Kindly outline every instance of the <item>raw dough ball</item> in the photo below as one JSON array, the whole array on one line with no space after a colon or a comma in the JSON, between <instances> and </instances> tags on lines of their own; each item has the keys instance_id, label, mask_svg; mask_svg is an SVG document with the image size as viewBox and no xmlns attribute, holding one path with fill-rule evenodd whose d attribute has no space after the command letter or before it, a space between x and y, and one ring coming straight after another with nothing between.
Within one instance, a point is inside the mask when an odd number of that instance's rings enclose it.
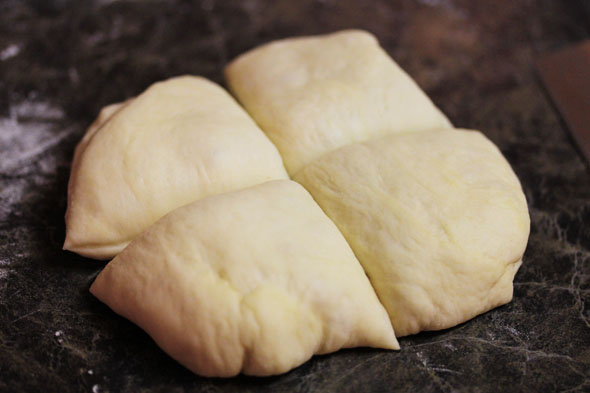
<instances>
[{"instance_id":1,"label":"raw dough ball","mask_svg":"<svg viewBox=\"0 0 590 393\"><path fill-rule=\"evenodd\" d=\"M117 312L146 330L167 353L194 372L206 376L232 376L241 372L252 375L267 375L283 373L303 363L313 355L331 352L343 347L366 346L395 349L399 348L390 322L362 268L341 234L303 187L292 181L279 180L203 199L169 213L139 236L102 271L91 287L91 292Z\"/></svg>"},{"instance_id":2,"label":"raw dough ball","mask_svg":"<svg viewBox=\"0 0 590 393\"><path fill-rule=\"evenodd\" d=\"M111 258L119 252L136 236L159 218L173 209L209 195L239 189L269 180L288 177L278 151L240 106L219 86L202 78L185 76L154 84L139 96L124 103L105 107L76 149L68 191L68 209L66 215L66 237L64 248L86 256L102 259Z\"/></svg>"},{"instance_id":3,"label":"raw dough ball","mask_svg":"<svg viewBox=\"0 0 590 393\"><path fill-rule=\"evenodd\" d=\"M322 36L286 39L267 44L241 55L226 68L226 76L230 87L244 106L279 149L289 173L293 175L302 167L322 155L339 147L392 133L447 127L451 124L416 84L382 49L373 35L364 31L350 30Z\"/></svg>"},{"instance_id":4,"label":"raw dough ball","mask_svg":"<svg viewBox=\"0 0 590 393\"><path fill-rule=\"evenodd\" d=\"M337 224L365 269L381 301L387 309L397 335L402 336L422 331L448 328L512 300L512 279L521 263L529 232L529 219L526 201L517 178L497 148L479 132L462 130L434 130L430 131L393 135L361 144L349 145L322 157L299 172L294 179L306 187L331 219Z\"/></svg>"}]
</instances>

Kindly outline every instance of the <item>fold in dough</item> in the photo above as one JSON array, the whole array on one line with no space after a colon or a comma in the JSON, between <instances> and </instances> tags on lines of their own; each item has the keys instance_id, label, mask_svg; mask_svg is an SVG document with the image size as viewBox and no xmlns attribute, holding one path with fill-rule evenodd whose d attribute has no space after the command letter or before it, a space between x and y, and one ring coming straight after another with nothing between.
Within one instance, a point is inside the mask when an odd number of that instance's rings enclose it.
<instances>
[{"instance_id":1,"label":"fold in dough","mask_svg":"<svg viewBox=\"0 0 590 393\"><path fill-rule=\"evenodd\" d=\"M479 132L462 130L435 130L394 135L364 143L347 146L324 156L300 171L293 179L304 185L342 232L366 271L376 292L387 310L398 337L426 330L436 330L454 326L490 309L510 301L512 297L512 281L521 261L527 242L530 225L526 200L517 178L497 148Z\"/></svg>"},{"instance_id":2,"label":"fold in dough","mask_svg":"<svg viewBox=\"0 0 590 393\"><path fill-rule=\"evenodd\" d=\"M322 36L286 39L263 45L240 56L226 68L226 76L230 87L240 101L281 152L287 170L292 175L305 165L324 154L348 144L363 141L393 133L448 127L450 123L416 84L387 54L379 45L375 37L365 31L349 30Z\"/></svg>"},{"instance_id":3,"label":"fold in dough","mask_svg":"<svg viewBox=\"0 0 590 393\"><path fill-rule=\"evenodd\" d=\"M131 240L159 218L173 209L209 195L239 189L273 179L288 178L280 156L275 147L234 99L219 86L203 78L184 76L154 84L136 98L104 108L76 149L68 189L68 208L66 214L66 237L64 248L92 258L108 259L120 252Z\"/></svg>"},{"instance_id":4,"label":"fold in dough","mask_svg":"<svg viewBox=\"0 0 590 393\"><path fill-rule=\"evenodd\" d=\"M197 374L208 376L232 376L241 373L260 376L283 373L303 363L313 355L335 351L343 347L365 346L399 349L389 319L354 254L336 227L301 186L289 180L277 180L238 191L208 197L173 211L158 221L139 236L102 271L91 287L91 292L115 311L142 327L171 356Z\"/></svg>"}]
</instances>

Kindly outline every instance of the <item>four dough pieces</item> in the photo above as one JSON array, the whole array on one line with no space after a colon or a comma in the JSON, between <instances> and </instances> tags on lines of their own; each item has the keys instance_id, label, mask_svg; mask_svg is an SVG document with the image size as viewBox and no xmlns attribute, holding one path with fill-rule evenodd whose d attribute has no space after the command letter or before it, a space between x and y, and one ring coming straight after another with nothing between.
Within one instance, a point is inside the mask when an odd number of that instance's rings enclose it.
<instances>
[{"instance_id":1,"label":"four dough pieces","mask_svg":"<svg viewBox=\"0 0 590 393\"><path fill-rule=\"evenodd\" d=\"M362 31L346 31L325 36L289 39L271 43L240 56L225 70L231 88L281 152L288 171L308 189L342 234L301 186L285 179L287 175L277 150L257 126L222 88L199 77L181 77L158 83L133 100L105 107L76 149L68 193L66 249L97 258L111 258L138 237L101 272L90 290L96 297L146 330L166 352L196 373L209 376L268 375L286 372L314 355L356 345L398 349L392 326L399 336L453 326L512 299L512 283L528 240L529 220L526 201L516 176L497 148L477 131L453 130L448 120L379 46L374 36ZM372 288L352 249L370 277Z\"/></svg>"},{"instance_id":2,"label":"four dough pieces","mask_svg":"<svg viewBox=\"0 0 590 393\"><path fill-rule=\"evenodd\" d=\"M154 84L139 96L124 103L108 106L103 110L76 149L68 190L68 208L66 214L66 237L64 248L92 258L108 259L120 252L131 240L159 218L173 209L209 195L239 189L274 179L288 178L280 156L275 147L234 99L219 86L203 78L184 76Z\"/></svg>"},{"instance_id":3,"label":"four dough pieces","mask_svg":"<svg viewBox=\"0 0 590 393\"><path fill-rule=\"evenodd\" d=\"M366 271L381 301L387 309L398 337L423 331L449 328L512 299L512 279L521 263L529 232L529 219L526 201L517 178L497 148L479 132L462 130L435 130L389 136L365 143L349 145L322 157L300 171L293 179L303 184L342 232Z\"/></svg>"},{"instance_id":4,"label":"four dough pieces","mask_svg":"<svg viewBox=\"0 0 590 393\"><path fill-rule=\"evenodd\" d=\"M449 127L450 123L416 84L386 53L379 45L375 37L366 31L350 30L321 36L286 39L267 44L241 55L226 68L226 75L230 88L248 111L279 149L288 172L293 175L306 164L339 147L392 133Z\"/></svg>"},{"instance_id":5,"label":"four dough pieces","mask_svg":"<svg viewBox=\"0 0 590 393\"><path fill-rule=\"evenodd\" d=\"M205 198L171 212L141 234L101 272L90 291L114 310L146 330L165 351L194 372L206 376L232 376L241 372L252 375L267 375L283 373L303 363L313 355L331 352L344 347L367 346L394 349L399 348L386 312L378 299L363 270L343 236L303 187L289 180L277 180L237 191Z\"/></svg>"}]
</instances>

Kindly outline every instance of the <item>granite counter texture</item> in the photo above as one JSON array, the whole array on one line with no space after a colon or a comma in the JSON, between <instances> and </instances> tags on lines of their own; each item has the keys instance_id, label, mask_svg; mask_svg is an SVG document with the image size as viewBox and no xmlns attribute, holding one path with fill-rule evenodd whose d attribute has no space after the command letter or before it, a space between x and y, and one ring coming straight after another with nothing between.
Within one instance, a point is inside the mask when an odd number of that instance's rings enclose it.
<instances>
[{"instance_id":1,"label":"granite counter texture","mask_svg":"<svg viewBox=\"0 0 590 393\"><path fill-rule=\"evenodd\" d=\"M416 1L237 1L27 1L0 1L0 392L301 392L466 391L493 392L590 391L590 175L534 74L533 60L537 55L589 36L590 18L571 1L426 0ZM317 357L286 375L268 378L205 379L192 374L162 352L145 333L94 299L87 289L104 264L62 251L67 182L74 146L102 106L137 94L154 81L185 73L203 75L223 84L222 69L234 56L258 44L282 37L322 33L350 27L365 28L375 33L389 53L415 78L457 126L482 129L501 149L522 181L532 217L531 237L522 268L516 277L513 302L449 330L401 338L401 352L355 349Z\"/></svg>"}]
</instances>

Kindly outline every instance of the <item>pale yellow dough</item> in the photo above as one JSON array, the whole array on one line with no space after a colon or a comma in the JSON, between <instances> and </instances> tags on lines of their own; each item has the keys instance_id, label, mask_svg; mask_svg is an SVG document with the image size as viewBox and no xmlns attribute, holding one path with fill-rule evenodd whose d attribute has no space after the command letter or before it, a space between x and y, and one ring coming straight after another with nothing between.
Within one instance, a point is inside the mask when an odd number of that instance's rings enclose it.
<instances>
[{"instance_id":1,"label":"pale yellow dough","mask_svg":"<svg viewBox=\"0 0 590 393\"><path fill-rule=\"evenodd\" d=\"M159 218L173 209L209 195L239 189L269 180L288 177L276 148L230 95L217 85L203 78L185 76L171 79L153 85L136 98L104 108L76 149L68 190L68 207L66 215L66 237L64 248L92 258L108 259L120 252L131 240Z\"/></svg>"},{"instance_id":2,"label":"pale yellow dough","mask_svg":"<svg viewBox=\"0 0 590 393\"><path fill-rule=\"evenodd\" d=\"M241 373L260 376L283 373L303 363L313 355L331 352L344 347L367 346L394 349L399 348L386 313L352 251L336 227L300 184L287 180L277 180L238 191L209 197L175 210L158 221L138 237L103 270L91 287L91 292L115 311L142 327L171 356L197 374L208 376L231 376Z\"/></svg>"},{"instance_id":3,"label":"pale yellow dough","mask_svg":"<svg viewBox=\"0 0 590 393\"><path fill-rule=\"evenodd\" d=\"M513 278L521 262L529 234L529 218L526 200L517 178L497 148L479 132L462 130L435 130L394 135L360 144L349 145L322 157L300 171L294 179L304 185L342 232L365 269L381 301L387 309L398 337L423 331L448 328L511 300Z\"/></svg>"},{"instance_id":4,"label":"pale yellow dough","mask_svg":"<svg viewBox=\"0 0 590 393\"><path fill-rule=\"evenodd\" d=\"M375 37L366 31L350 30L321 36L285 39L267 44L241 55L226 68L226 76L231 89L244 106L279 149L290 174L295 174L300 168L332 150L351 143L358 142L393 133L431 129L451 126L446 117L439 111L411 78L395 63L379 45Z\"/></svg>"}]
</instances>

